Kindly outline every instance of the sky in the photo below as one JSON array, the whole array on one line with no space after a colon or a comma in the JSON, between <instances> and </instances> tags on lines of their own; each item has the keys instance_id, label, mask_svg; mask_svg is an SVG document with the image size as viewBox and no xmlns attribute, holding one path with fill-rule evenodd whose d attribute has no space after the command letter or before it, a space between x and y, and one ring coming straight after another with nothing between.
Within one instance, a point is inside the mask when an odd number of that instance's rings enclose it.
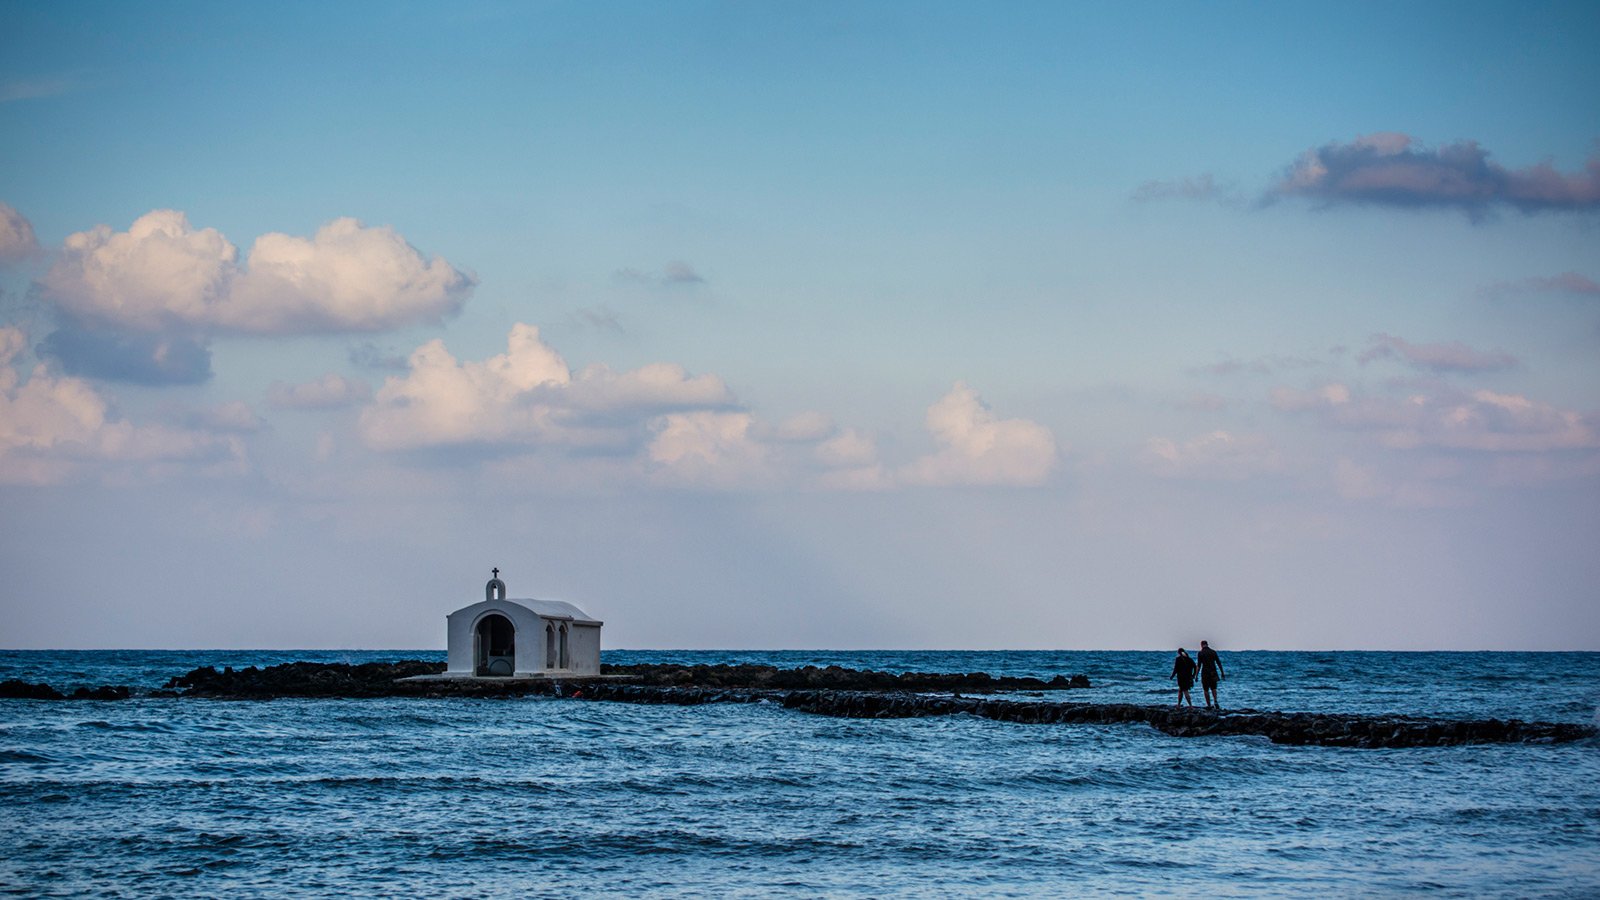
<instances>
[{"instance_id":1,"label":"sky","mask_svg":"<svg viewBox=\"0 0 1600 900\"><path fill-rule=\"evenodd\" d=\"M610 648L1128 649L1212 643L1222 649L1593 650L1600 646L1600 41L1596 3L450 3L125 4L15 0L0 6L0 643L12 648L443 648L445 614L474 601L496 566L513 596L566 599L603 621Z\"/></svg>"}]
</instances>

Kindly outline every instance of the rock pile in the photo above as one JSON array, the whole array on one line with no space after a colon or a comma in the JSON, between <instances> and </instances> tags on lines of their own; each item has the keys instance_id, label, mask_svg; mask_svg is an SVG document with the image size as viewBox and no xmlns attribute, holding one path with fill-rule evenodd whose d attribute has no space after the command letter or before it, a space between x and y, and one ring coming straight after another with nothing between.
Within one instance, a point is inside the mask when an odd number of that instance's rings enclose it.
<instances>
[{"instance_id":1,"label":"rock pile","mask_svg":"<svg viewBox=\"0 0 1600 900\"><path fill-rule=\"evenodd\" d=\"M47 684L40 683L36 684L14 679L0 681L0 698L15 699L60 700L115 700L126 699L132 694L128 686L102 686L94 688L79 687L70 694L66 695Z\"/></svg>"}]
</instances>

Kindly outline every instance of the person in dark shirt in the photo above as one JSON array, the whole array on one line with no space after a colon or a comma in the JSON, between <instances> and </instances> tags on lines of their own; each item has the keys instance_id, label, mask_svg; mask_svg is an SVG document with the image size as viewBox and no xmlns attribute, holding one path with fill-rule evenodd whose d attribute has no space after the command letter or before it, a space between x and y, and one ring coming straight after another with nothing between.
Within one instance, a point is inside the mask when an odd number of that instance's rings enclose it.
<instances>
[{"instance_id":1,"label":"person in dark shirt","mask_svg":"<svg viewBox=\"0 0 1600 900\"><path fill-rule=\"evenodd\" d=\"M1220 708L1220 703L1217 697L1217 689L1219 680L1225 679L1226 675L1216 651L1212 649L1207 641L1202 640L1198 660L1206 708Z\"/></svg>"},{"instance_id":2,"label":"person in dark shirt","mask_svg":"<svg viewBox=\"0 0 1600 900\"><path fill-rule=\"evenodd\" d=\"M1176 705L1182 706L1185 702L1191 707L1193 706L1191 692L1194 679L1196 664L1192 658L1188 656L1184 648L1179 648L1174 664L1171 678L1176 679L1178 686L1178 701Z\"/></svg>"}]
</instances>

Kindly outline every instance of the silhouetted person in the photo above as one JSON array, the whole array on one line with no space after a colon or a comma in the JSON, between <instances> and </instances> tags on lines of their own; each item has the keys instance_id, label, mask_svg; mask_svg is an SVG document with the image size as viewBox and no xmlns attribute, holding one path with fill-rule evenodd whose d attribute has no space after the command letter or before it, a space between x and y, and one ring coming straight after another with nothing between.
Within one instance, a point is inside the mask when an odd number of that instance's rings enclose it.
<instances>
[{"instance_id":1,"label":"silhouetted person","mask_svg":"<svg viewBox=\"0 0 1600 900\"><path fill-rule=\"evenodd\" d=\"M1219 680L1226 678L1225 673L1218 655L1209 645L1207 641L1202 640L1198 658L1206 708L1220 708L1217 692Z\"/></svg>"},{"instance_id":2,"label":"silhouetted person","mask_svg":"<svg viewBox=\"0 0 1600 900\"><path fill-rule=\"evenodd\" d=\"M1193 706L1191 693L1196 667L1195 661L1188 656L1184 648L1179 648L1175 659L1171 678L1176 679L1178 687L1178 701L1176 705L1182 706L1185 702L1191 707Z\"/></svg>"}]
</instances>

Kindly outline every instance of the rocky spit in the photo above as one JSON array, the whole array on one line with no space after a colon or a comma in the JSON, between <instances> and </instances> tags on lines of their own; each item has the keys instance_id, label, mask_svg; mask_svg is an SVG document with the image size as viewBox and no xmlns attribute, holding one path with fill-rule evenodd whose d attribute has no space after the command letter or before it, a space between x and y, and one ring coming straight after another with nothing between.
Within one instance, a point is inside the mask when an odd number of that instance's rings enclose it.
<instances>
[{"instance_id":1,"label":"rocky spit","mask_svg":"<svg viewBox=\"0 0 1600 900\"><path fill-rule=\"evenodd\" d=\"M1513 720L1450 720L1418 717L1278 712L1237 709L1215 712L1197 708L1114 703L1071 702L1042 694L1090 687L1085 675L1057 676L1051 679L996 677L983 673L885 673L832 666L785 669L755 665L657 665L605 666L600 678L526 679L403 680L442 673L443 664L412 660L392 663L341 664L291 663L265 668L223 669L203 667L174 678L152 696L228 699L414 697L486 697L546 696L581 700L678 705L766 702L813 714L852 718L905 718L962 714L1023 724L1145 724L1173 736L1262 736L1278 744L1371 748L1395 748L1495 743L1566 742L1597 738L1597 729L1584 725ZM116 700L131 696L127 686L80 688L67 696L47 685L12 680L0 683L0 698L55 700Z\"/></svg>"}]
</instances>

